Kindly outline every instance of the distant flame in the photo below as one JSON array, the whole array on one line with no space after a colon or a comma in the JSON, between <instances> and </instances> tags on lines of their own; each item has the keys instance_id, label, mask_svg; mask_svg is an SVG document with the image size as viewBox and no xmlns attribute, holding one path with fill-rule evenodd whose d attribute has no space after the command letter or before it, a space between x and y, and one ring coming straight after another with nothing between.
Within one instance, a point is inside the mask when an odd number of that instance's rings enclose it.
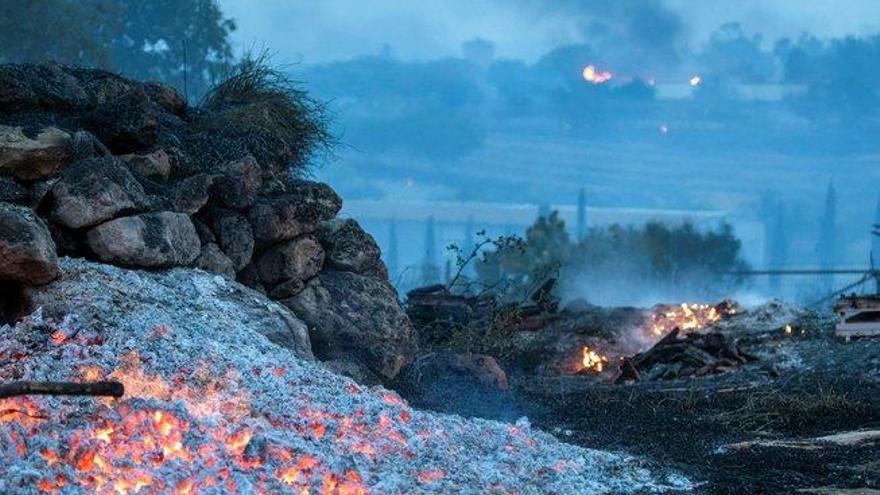
<instances>
[{"instance_id":1,"label":"distant flame","mask_svg":"<svg viewBox=\"0 0 880 495\"><path fill-rule=\"evenodd\" d=\"M689 80L689 84L693 87L697 87L702 83L702 79L699 75L695 75Z\"/></svg>"},{"instance_id":2,"label":"distant flame","mask_svg":"<svg viewBox=\"0 0 880 495\"><path fill-rule=\"evenodd\" d=\"M590 372L599 373L603 372L608 361L607 357L598 353L589 347L585 346L582 350L582 358L581 363L583 367L582 370Z\"/></svg>"},{"instance_id":3,"label":"distant flame","mask_svg":"<svg viewBox=\"0 0 880 495\"><path fill-rule=\"evenodd\" d=\"M600 71L593 65L587 65L583 70L582 74L584 79L588 82L595 84L601 84L606 82L612 79L613 75L610 71L604 70Z\"/></svg>"}]
</instances>

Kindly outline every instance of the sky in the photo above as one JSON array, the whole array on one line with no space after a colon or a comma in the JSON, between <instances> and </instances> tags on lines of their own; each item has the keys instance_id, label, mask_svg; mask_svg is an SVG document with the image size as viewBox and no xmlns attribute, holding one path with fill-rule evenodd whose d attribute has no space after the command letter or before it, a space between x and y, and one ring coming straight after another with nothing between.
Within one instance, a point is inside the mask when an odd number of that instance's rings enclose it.
<instances>
[{"instance_id":1,"label":"sky","mask_svg":"<svg viewBox=\"0 0 880 495\"><path fill-rule=\"evenodd\" d=\"M480 37L494 41L498 56L532 61L556 46L589 40L584 27L595 18L608 20L608 5L618 6L620 11L630 11L646 6L665 10L677 19L676 34L677 42L697 49L720 24L731 21L741 22L747 32L762 32L768 43L781 36L795 37L806 31L825 37L868 34L880 31L880 0L617 0L607 3L602 0L369 0L219 0L224 12L238 22L238 30L234 37L237 48L269 48L282 63L319 63L378 53L387 45L395 56L405 60L421 60L460 55L461 42Z\"/></svg>"}]
</instances>

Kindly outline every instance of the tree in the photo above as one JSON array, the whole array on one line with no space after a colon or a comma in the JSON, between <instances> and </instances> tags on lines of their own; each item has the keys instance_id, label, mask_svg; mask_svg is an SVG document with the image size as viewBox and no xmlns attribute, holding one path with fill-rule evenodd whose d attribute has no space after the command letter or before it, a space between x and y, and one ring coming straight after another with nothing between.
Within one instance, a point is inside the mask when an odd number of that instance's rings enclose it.
<instances>
[{"instance_id":1,"label":"tree","mask_svg":"<svg viewBox=\"0 0 880 495\"><path fill-rule=\"evenodd\" d=\"M37 62L53 60L66 64L115 70L133 78L156 80L173 85L192 96L201 96L227 69L233 57L227 36L236 28L232 20L224 18L216 0L30 0L18 2L3 0L0 4L0 62Z\"/></svg>"},{"instance_id":2,"label":"tree","mask_svg":"<svg viewBox=\"0 0 880 495\"><path fill-rule=\"evenodd\" d=\"M827 190L823 214L820 225L819 237L816 248L819 264L822 269L833 269L837 259L837 204L836 193L833 183L829 182ZM832 288L834 279L833 275L823 276L823 291L830 292Z\"/></svg>"},{"instance_id":3,"label":"tree","mask_svg":"<svg viewBox=\"0 0 880 495\"><path fill-rule=\"evenodd\" d=\"M98 34L117 31L114 20L118 12L118 5L112 0L36 0L20 1L2 0L0 4L0 63L40 62L50 60L71 64L107 68L111 67L112 49L109 36Z\"/></svg>"},{"instance_id":4,"label":"tree","mask_svg":"<svg viewBox=\"0 0 880 495\"><path fill-rule=\"evenodd\" d=\"M235 29L235 23L230 19L224 18L216 0L114 0L119 7L121 30L112 39L112 65L126 74L139 79L159 80L172 84L192 96L200 96L228 69L233 57L227 36Z\"/></svg>"},{"instance_id":5,"label":"tree","mask_svg":"<svg viewBox=\"0 0 880 495\"><path fill-rule=\"evenodd\" d=\"M586 201L585 190L583 187L579 190L577 206L577 231L576 233L578 242L582 240L586 234L586 224L587 220L586 215Z\"/></svg>"},{"instance_id":6,"label":"tree","mask_svg":"<svg viewBox=\"0 0 880 495\"><path fill-rule=\"evenodd\" d=\"M437 257L435 225L435 220L433 216L430 216L427 221L425 235L425 245L424 258L422 264L422 285L432 285L438 283L440 278L440 270L437 261Z\"/></svg>"},{"instance_id":7,"label":"tree","mask_svg":"<svg viewBox=\"0 0 880 495\"><path fill-rule=\"evenodd\" d=\"M872 263L876 263L879 258L880 260L880 198L878 198L872 231L873 236L872 241ZM880 295L880 276L877 276L876 281L876 292Z\"/></svg>"},{"instance_id":8,"label":"tree","mask_svg":"<svg viewBox=\"0 0 880 495\"><path fill-rule=\"evenodd\" d=\"M486 252L476 266L479 286L495 288L495 293L508 300L521 300L552 276L559 276L561 289L567 294L591 298L593 302L605 304L642 302L653 293L657 297L689 299L706 299L726 296L743 282L743 277L735 274L747 267L741 256L741 245L729 224L723 223L717 230L703 231L688 223L677 226L649 223L640 228L614 226L590 229L582 241L572 243L556 211L546 217L541 217L527 230L525 238L515 242L494 243L495 250Z\"/></svg>"}]
</instances>

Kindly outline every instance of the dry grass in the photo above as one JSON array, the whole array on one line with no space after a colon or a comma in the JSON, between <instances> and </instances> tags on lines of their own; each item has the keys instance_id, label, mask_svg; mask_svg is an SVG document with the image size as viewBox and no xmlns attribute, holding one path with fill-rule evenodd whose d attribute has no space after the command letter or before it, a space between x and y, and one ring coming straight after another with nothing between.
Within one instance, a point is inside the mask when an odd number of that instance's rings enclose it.
<instances>
[{"instance_id":1,"label":"dry grass","mask_svg":"<svg viewBox=\"0 0 880 495\"><path fill-rule=\"evenodd\" d=\"M221 133L224 137L243 144L252 155L266 168L278 173L292 172L301 175L307 171L313 157L318 154L331 152L336 141L330 133L326 108L290 79L283 70L271 65L268 55L264 53L256 56L247 56L218 84L207 93L200 106L201 115L197 122L200 128L207 131Z\"/></svg>"},{"instance_id":2,"label":"dry grass","mask_svg":"<svg viewBox=\"0 0 880 495\"><path fill-rule=\"evenodd\" d=\"M847 393L820 387L816 392L802 391L767 391L753 394L747 397L741 407L713 415L709 419L735 431L762 433L781 430L790 431L798 431L826 418L843 414L850 415L864 408L864 404L850 398Z\"/></svg>"}]
</instances>

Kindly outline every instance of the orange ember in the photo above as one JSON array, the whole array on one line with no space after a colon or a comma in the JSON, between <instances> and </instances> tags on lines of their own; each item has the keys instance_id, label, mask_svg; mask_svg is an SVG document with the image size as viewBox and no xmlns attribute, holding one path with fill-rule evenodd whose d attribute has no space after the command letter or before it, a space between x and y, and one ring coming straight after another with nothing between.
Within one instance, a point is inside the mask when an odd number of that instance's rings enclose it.
<instances>
[{"instance_id":1,"label":"orange ember","mask_svg":"<svg viewBox=\"0 0 880 495\"><path fill-rule=\"evenodd\" d=\"M582 370L595 373L601 373L603 372L608 361L607 357L599 354L586 345L582 350L582 361L581 359Z\"/></svg>"},{"instance_id":2,"label":"orange ember","mask_svg":"<svg viewBox=\"0 0 880 495\"><path fill-rule=\"evenodd\" d=\"M722 319L726 315L736 313L732 307L721 311L715 306L705 304L683 303L678 306L658 306L652 314L649 329L649 334L656 337L662 336L677 327L683 332L701 330Z\"/></svg>"}]
</instances>

